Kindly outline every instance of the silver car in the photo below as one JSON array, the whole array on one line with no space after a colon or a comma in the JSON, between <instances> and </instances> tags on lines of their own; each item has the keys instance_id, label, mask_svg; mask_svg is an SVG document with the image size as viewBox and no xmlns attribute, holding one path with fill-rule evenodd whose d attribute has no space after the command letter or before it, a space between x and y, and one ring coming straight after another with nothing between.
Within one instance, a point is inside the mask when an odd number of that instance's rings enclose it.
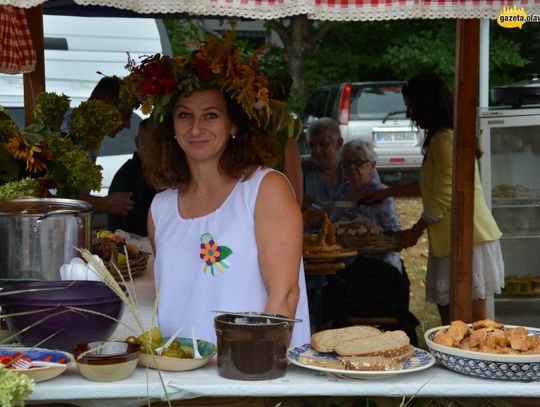
<instances>
[{"instance_id":1,"label":"silver car","mask_svg":"<svg viewBox=\"0 0 540 407\"><path fill-rule=\"evenodd\" d=\"M311 96L301 116L306 127L315 120L322 117L330 117L334 119L340 124L341 134L345 141L360 139L372 141L378 155L377 168L381 170L403 171L420 169L423 157L421 151L423 139L423 132L416 128L406 116L406 108L401 93L401 89L405 82L394 81L390 82L369 82L339 83L320 87Z\"/></svg>"}]
</instances>

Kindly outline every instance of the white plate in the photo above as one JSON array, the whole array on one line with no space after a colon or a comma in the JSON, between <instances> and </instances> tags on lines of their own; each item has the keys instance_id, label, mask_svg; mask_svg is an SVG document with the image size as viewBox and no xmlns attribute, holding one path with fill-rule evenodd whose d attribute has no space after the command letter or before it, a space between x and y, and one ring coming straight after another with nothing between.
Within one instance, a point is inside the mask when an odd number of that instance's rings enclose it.
<instances>
[{"instance_id":1,"label":"white plate","mask_svg":"<svg viewBox=\"0 0 540 407\"><path fill-rule=\"evenodd\" d=\"M405 360L403 363L404 368L402 370L382 371L359 371L340 369L327 368L305 364L300 362L300 356L306 356L323 361L326 360L335 362L337 359L337 354L333 353L320 353L311 348L310 344L306 344L300 347L293 347L288 350L288 360L293 364L306 368L332 374L339 377L367 379L377 379L390 377L399 374L410 373L426 369L430 367L435 363L435 359L430 353L415 347L415 353L412 358Z\"/></svg>"}]
</instances>

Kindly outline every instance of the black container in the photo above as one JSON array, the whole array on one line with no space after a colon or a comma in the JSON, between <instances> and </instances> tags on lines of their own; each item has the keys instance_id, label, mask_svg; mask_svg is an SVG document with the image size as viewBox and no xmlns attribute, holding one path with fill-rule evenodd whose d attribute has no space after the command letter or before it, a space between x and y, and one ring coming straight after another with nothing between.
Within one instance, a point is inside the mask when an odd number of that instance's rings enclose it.
<instances>
[{"instance_id":1,"label":"black container","mask_svg":"<svg viewBox=\"0 0 540 407\"><path fill-rule=\"evenodd\" d=\"M529 74L526 80L505 85L497 86L492 86L491 93L492 103L495 105L511 105L514 109L528 105L535 105L540 104L540 81L537 74Z\"/></svg>"},{"instance_id":2,"label":"black container","mask_svg":"<svg viewBox=\"0 0 540 407\"><path fill-rule=\"evenodd\" d=\"M217 316L214 320L217 339L217 358L218 372L220 376L231 379L252 381L273 379L285 375L287 366L287 350L292 328L292 323L268 319L261 312L258 316L240 317L227 314Z\"/></svg>"}]
</instances>

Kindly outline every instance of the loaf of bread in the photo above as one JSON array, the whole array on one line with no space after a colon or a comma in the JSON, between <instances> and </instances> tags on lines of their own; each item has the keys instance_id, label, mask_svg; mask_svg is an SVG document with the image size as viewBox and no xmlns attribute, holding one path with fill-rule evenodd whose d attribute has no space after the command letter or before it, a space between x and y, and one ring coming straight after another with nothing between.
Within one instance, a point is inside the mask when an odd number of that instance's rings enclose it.
<instances>
[{"instance_id":1,"label":"loaf of bread","mask_svg":"<svg viewBox=\"0 0 540 407\"><path fill-rule=\"evenodd\" d=\"M405 332L400 330L383 332L374 338L368 336L350 340L340 340L335 346L335 352L341 356L373 356L394 357L406 351L410 344L409 338Z\"/></svg>"},{"instance_id":2,"label":"loaf of bread","mask_svg":"<svg viewBox=\"0 0 540 407\"><path fill-rule=\"evenodd\" d=\"M378 371L401 370L403 366L402 362L414 356L415 352L415 348L410 344L403 352L392 357L376 356L344 356L339 358L339 364L347 370Z\"/></svg>"},{"instance_id":3,"label":"loaf of bread","mask_svg":"<svg viewBox=\"0 0 540 407\"><path fill-rule=\"evenodd\" d=\"M357 339L365 338L378 335L382 333L379 329L369 326L352 326L343 328L323 330L312 335L311 340L311 347L320 352L334 352L336 349L336 345Z\"/></svg>"}]
</instances>

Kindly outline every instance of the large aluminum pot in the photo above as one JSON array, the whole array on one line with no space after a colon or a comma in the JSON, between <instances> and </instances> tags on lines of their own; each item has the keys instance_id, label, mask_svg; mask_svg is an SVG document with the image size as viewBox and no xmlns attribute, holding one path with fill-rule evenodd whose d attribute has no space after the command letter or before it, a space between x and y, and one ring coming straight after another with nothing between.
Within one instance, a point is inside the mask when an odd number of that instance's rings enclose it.
<instances>
[{"instance_id":1,"label":"large aluminum pot","mask_svg":"<svg viewBox=\"0 0 540 407\"><path fill-rule=\"evenodd\" d=\"M78 255L77 248L91 248L91 220L93 209L89 203L73 199L39 198L30 197L4 200L0 200L0 279L23 279L60 280L59 267Z\"/></svg>"}]
</instances>

